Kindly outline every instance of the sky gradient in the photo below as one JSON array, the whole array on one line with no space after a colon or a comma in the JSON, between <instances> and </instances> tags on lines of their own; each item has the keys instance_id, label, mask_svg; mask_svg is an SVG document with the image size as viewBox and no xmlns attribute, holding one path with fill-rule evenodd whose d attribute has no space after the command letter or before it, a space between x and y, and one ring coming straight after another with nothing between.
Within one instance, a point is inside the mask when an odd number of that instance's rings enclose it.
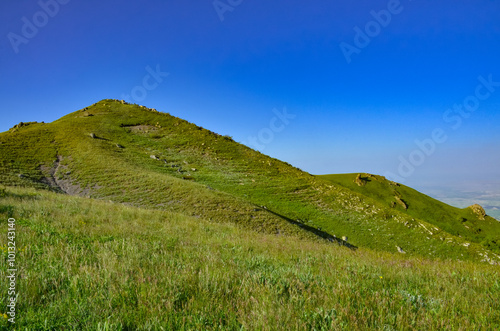
<instances>
[{"instance_id":1,"label":"sky gradient","mask_svg":"<svg viewBox=\"0 0 500 331\"><path fill-rule=\"evenodd\" d=\"M500 177L500 2L495 0L305 1L222 0L112 1L43 0L39 1L8 0L0 2L0 92L2 98L0 132L22 121L51 121L105 98L122 99L167 112L234 139L314 174L365 172L386 175L425 192L425 187L487 181Z\"/></svg>"}]
</instances>

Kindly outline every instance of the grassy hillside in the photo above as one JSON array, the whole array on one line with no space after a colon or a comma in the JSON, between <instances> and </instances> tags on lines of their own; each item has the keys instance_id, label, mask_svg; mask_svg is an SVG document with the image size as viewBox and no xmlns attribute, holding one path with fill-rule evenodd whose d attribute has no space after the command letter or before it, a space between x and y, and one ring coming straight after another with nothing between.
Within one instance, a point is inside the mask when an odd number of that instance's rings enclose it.
<instances>
[{"instance_id":1,"label":"grassy hillside","mask_svg":"<svg viewBox=\"0 0 500 331\"><path fill-rule=\"evenodd\" d=\"M469 208L461 209L448 205L423 194L407 186L387 180L385 177L368 174L340 174L336 175L325 175L319 177L332 183L337 184L364 195L388 207L402 211L415 218L423 220L437 227L441 230L453 235L462 237L470 241L483 244L498 253L500 253L500 239L498 235L500 227L500 223L497 220L487 216L481 217L475 208Z\"/></svg>"},{"instance_id":2,"label":"grassy hillside","mask_svg":"<svg viewBox=\"0 0 500 331\"><path fill-rule=\"evenodd\" d=\"M179 329L271 330L275 329L320 330L342 329L351 330L377 329L398 330L410 329L427 330L492 330L500 328L500 283L498 279L499 267L479 263L431 260L406 255L377 252L361 248L355 251L339 246L292 236L258 233L227 222L218 223L167 211L143 208L25 188L9 188L0 191L0 219L15 217L17 230L18 299L16 329L57 330L166 330ZM3 273L6 268L6 246L2 239L0 288L7 289L7 280ZM8 325L4 317L0 317L0 329L7 329ZM1 295L0 305L5 308L7 295Z\"/></svg>"},{"instance_id":3,"label":"grassy hillside","mask_svg":"<svg viewBox=\"0 0 500 331\"><path fill-rule=\"evenodd\" d=\"M55 191L177 213L212 222L231 222L245 228L268 234L291 235L306 239L321 238L347 245L397 253L397 246L412 255L496 263L500 258L495 252L496 244L487 238L500 238L500 228L491 225L473 236L466 231L454 231L457 215L448 208L436 219L412 214L405 210L385 204L384 197L367 194L351 187L313 176L276 159L271 158L233 141L230 137L222 136L165 113L161 113L142 106L128 104L113 100L103 100L93 105L70 114L50 124L26 123L0 134L0 183L9 186L43 188ZM470 212L464 225L476 226L480 221L478 215ZM343 236L348 237L348 243L341 240Z\"/></svg>"}]
</instances>

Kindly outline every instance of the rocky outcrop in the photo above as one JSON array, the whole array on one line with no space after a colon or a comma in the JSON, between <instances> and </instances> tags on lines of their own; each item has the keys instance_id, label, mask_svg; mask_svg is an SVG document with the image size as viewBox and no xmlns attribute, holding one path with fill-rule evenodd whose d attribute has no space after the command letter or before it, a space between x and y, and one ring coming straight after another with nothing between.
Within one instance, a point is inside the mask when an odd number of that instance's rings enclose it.
<instances>
[{"instance_id":1,"label":"rocky outcrop","mask_svg":"<svg viewBox=\"0 0 500 331\"><path fill-rule=\"evenodd\" d=\"M361 174L358 174L355 179L354 182L355 183L359 186L363 186L366 185L366 179L361 176Z\"/></svg>"},{"instance_id":2,"label":"rocky outcrop","mask_svg":"<svg viewBox=\"0 0 500 331\"><path fill-rule=\"evenodd\" d=\"M395 198L395 199L397 203L398 204L403 208L406 210L408 209L408 205L405 203L403 199L396 195Z\"/></svg>"},{"instance_id":3,"label":"rocky outcrop","mask_svg":"<svg viewBox=\"0 0 500 331\"><path fill-rule=\"evenodd\" d=\"M483 207L478 204L475 204L468 207L470 209L477 215L480 220L485 220L486 215L487 216L485 211Z\"/></svg>"},{"instance_id":4,"label":"rocky outcrop","mask_svg":"<svg viewBox=\"0 0 500 331\"><path fill-rule=\"evenodd\" d=\"M28 126L34 124L39 124L39 123L35 121L33 122L21 122L18 124L12 127L10 130L17 129ZM43 121L42 124L44 123Z\"/></svg>"}]
</instances>

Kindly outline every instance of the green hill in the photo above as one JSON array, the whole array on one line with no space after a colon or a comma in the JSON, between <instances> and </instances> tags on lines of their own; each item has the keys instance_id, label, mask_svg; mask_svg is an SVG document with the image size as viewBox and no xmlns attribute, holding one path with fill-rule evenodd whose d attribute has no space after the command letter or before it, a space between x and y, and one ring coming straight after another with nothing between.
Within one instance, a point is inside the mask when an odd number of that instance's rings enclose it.
<instances>
[{"instance_id":1,"label":"green hill","mask_svg":"<svg viewBox=\"0 0 500 331\"><path fill-rule=\"evenodd\" d=\"M319 177L331 183L337 184L370 198L384 206L399 210L417 219L424 220L438 228L437 232L430 229L429 234L437 235L441 232L464 238L472 242L480 243L499 253L500 239L498 235L498 231L500 224L497 220L487 216L482 206L474 205L464 209L453 207L432 198L404 185L388 180L384 177L370 174L339 174L337 175L324 175Z\"/></svg>"},{"instance_id":2,"label":"green hill","mask_svg":"<svg viewBox=\"0 0 500 331\"><path fill-rule=\"evenodd\" d=\"M22 123L0 135L0 183L9 186L29 187L83 196L135 206L178 213L212 222L233 223L241 227L264 233L303 239L325 240L355 248L359 247L397 253L398 248L408 254L446 259L494 262L500 261L496 240L500 237L500 225L467 210L461 211L440 203L403 186L391 191L387 183L380 183L380 189L372 179L361 188L347 180L336 180L332 177L315 177L288 164L264 155L234 141L176 117L140 106L113 100L103 100L95 104L70 114L52 123ZM394 206L390 199L401 195Z\"/></svg>"},{"instance_id":3,"label":"green hill","mask_svg":"<svg viewBox=\"0 0 500 331\"><path fill-rule=\"evenodd\" d=\"M480 205L464 209L453 208L405 186L368 174L315 176L175 116L114 100L104 100L50 123L21 123L0 135L0 219L15 218L16 328L34 330L324 330L407 329L430 330L500 329L498 245L499 223L485 215ZM6 290L13 285L7 277L12 252L4 238L0 243L0 288ZM0 330L12 330L8 315L0 311ZM0 306L6 313L9 295L0 295Z\"/></svg>"},{"instance_id":4,"label":"green hill","mask_svg":"<svg viewBox=\"0 0 500 331\"><path fill-rule=\"evenodd\" d=\"M215 223L195 217L151 208L138 208L126 205L26 188L9 188L0 191L0 218L14 217L16 221L17 309L15 329L20 330L318 330L384 330L495 330L500 328L500 294L499 267L482 263L432 260L359 248L355 251L326 242L260 233L230 224ZM4 275L7 268L7 243L3 239L1 247L0 272L0 289L5 290L0 299L0 330L12 330L4 315L6 311L8 280Z\"/></svg>"}]
</instances>

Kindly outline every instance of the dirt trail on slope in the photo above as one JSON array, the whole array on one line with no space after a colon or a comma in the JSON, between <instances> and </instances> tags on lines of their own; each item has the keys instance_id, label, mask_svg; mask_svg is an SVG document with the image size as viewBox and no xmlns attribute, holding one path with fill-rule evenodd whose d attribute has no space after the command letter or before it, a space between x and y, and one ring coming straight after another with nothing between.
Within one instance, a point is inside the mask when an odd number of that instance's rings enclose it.
<instances>
[{"instance_id":1,"label":"dirt trail on slope","mask_svg":"<svg viewBox=\"0 0 500 331\"><path fill-rule=\"evenodd\" d=\"M51 167L43 166L39 167L45 175L41 182L49 186L53 189L62 193L70 195L85 196L89 196L90 192L90 188L82 189L80 185L71 180L70 176L71 172L67 170L67 166L61 164L63 157L59 154Z\"/></svg>"}]
</instances>

